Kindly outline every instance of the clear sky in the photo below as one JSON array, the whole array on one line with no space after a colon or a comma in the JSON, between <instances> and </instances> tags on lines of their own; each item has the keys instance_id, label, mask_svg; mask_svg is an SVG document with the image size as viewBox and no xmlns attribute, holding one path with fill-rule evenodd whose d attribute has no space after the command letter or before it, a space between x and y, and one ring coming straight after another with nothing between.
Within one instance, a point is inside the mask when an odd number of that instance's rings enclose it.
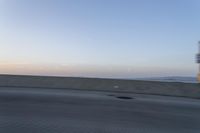
<instances>
[{"instance_id":1,"label":"clear sky","mask_svg":"<svg viewBox=\"0 0 200 133\"><path fill-rule=\"evenodd\" d=\"M47 75L70 76L129 78L142 77L171 76L196 76L197 70L197 64L195 64L195 55L197 52L197 43L200 38L200 0L0 0L0 73L13 74L26 74Z\"/></svg>"}]
</instances>

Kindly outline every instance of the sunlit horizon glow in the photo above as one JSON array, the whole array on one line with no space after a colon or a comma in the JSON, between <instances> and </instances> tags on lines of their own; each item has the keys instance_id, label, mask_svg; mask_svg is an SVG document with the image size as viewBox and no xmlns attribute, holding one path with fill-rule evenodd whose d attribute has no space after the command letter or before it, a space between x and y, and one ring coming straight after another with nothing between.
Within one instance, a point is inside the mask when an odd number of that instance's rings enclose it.
<instances>
[{"instance_id":1,"label":"sunlit horizon glow","mask_svg":"<svg viewBox=\"0 0 200 133\"><path fill-rule=\"evenodd\" d=\"M197 0L186 1L172 0L166 1L152 0L151 2L147 0L93 0L33 0L0 0L0 66L0 74L42 75L53 76L94 77L123 78L152 77L175 76L196 76L197 70L197 65L194 58L197 51L197 43L200 38L199 34L200 28L200 15L199 17L200 2Z\"/></svg>"}]
</instances>

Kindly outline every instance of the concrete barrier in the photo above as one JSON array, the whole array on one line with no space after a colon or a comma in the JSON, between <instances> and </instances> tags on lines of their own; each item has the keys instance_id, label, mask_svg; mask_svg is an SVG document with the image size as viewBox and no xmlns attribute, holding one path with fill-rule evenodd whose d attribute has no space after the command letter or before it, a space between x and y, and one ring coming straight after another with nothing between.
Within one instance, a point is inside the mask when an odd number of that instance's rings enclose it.
<instances>
[{"instance_id":1,"label":"concrete barrier","mask_svg":"<svg viewBox=\"0 0 200 133\"><path fill-rule=\"evenodd\" d=\"M68 89L88 90L95 91L111 91L125 93L131 93L150 94L157 95L176 96L183 97L196 98L200 98L200 85L198 84L186 83L175 83L163 82L147 81L127 80L111 79L89 78L85 78L63 77L59 77L37 76L31 76L9 75L0 75L0 86L5 87L32 87L47 88Z\"/></svg>"}]
</instances>

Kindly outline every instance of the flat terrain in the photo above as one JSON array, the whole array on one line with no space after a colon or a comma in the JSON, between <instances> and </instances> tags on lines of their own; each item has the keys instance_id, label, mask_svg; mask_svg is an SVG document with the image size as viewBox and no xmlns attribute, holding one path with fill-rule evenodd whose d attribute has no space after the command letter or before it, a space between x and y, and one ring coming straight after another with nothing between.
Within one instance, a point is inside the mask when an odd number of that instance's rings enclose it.
<instances>
[{"instance_id":1,"label":"flat terrain","mask_svg":"<svg viewBox=\"0 0 200 133\"><path fill-rule=\"evenodd\" d=\"M168 96L187 97L192 98L196 98L200 99L200 84L190 83L184 83L176 82L172 83L168 82L143 81L135 80L127 80L113 79L91 78L68 77L61 77L39 76L34 76L12 75L0 75L0 86L3 87L20 87L45 88L66 89L81 90L109 92L131 93L144 94L163 95Z\"/></svg>"},{"instance_id":2,"label":"flat terrain","mask_svg":"<svg viewBox=\"0 0 200 133\"><path fill-rule=\"evenodd\" d=\"M32 88L0 87L0 132L3 133L200 133L200 100L162 96L121 93L104 92L92 91L84 91L60 89L52 89L44 88L46 89Z\"/></svg>"}]
</instances>

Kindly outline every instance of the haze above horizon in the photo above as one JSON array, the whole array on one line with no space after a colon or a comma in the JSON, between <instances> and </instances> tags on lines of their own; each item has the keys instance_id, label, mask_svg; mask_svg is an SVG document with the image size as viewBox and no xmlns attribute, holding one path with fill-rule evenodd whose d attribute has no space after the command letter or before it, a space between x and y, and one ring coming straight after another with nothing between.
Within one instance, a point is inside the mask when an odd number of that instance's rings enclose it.
<instances>
[{"instance_id":1,"label":"haze above horizon","mask_svg":"<svg viewBox=\"0 0 200 133\"><path fill-rule=\"evenodd\" d=\"M197 52L197 43L200 38L200 13L199 15L200 4L200 0L106 0L0 0L0 66L0 74L22 74L45 75L68 76L101 77L123 78L177 76L196 76L197 70L197 64L195 64L195 55Z\"/></svg>"}]
</instances>

